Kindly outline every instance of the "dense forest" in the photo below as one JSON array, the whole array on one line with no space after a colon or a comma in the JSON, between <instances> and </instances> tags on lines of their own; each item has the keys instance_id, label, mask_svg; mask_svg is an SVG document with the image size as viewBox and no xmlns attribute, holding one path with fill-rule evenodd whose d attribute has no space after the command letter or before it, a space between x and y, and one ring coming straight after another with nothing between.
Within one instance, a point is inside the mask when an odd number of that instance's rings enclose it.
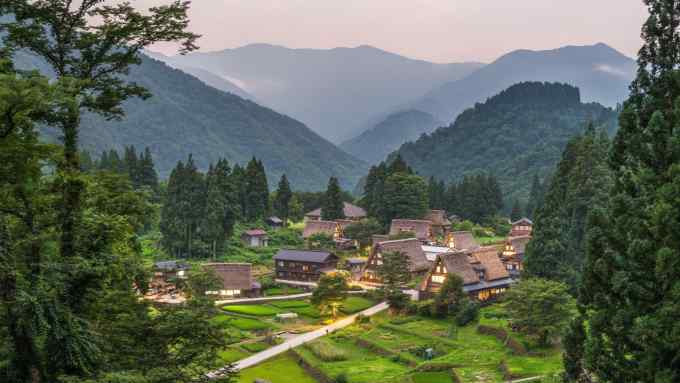
<instances>
[{"instance_id":1,"label":"dense forest","mask_svg":"<svg viewBox=\"0 0 680 383\"><path fill-rule=\"evenodd\" d=\"M432 176L445 182L460 181L466 175L478 173L492 173L496 176L505 194L505 201L520 200L523 204L527 201L533 176L538 174L542 181L548 176L559 160L562 151L569 139L583 131L589 121L611 133L616 130L616 112L595 103L586 104L581 103L578 89L568 85L548 83L521 83L511 87L483 103L464 111L450 127L440 128L431 134L423 136L415 142L405 144L397 151L418 174L428 177Z\"/></svg>"}]
</instances>

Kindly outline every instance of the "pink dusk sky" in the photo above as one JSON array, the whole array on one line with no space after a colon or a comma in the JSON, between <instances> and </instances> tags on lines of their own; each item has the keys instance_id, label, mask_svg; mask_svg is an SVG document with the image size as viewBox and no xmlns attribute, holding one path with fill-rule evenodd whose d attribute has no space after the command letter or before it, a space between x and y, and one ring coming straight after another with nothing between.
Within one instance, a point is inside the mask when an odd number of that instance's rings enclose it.
<instances>
[{"instance_id":1,"label":"pink dusk sky","mask_svg":"<svg viewBox=\"0 0 680 383\"><path fill-rule=\"evenodd\" d=\"M253 43L268 43L294 48L316 48L351 47L366 44L409 57L436 62L491 61L503 54L516 49L551 49L566 45L584 45L603 42L634 58L640 45L640 28L648 12L640 0L296 0L194 0L192 4L190 29L202 35L199 44L203 52L237 47ZM137 0L131 3L141 8L166 3L170 0ZM168 54L174 53L174 47L160 43L152 49Z\"/></svg>"}]
</instances>

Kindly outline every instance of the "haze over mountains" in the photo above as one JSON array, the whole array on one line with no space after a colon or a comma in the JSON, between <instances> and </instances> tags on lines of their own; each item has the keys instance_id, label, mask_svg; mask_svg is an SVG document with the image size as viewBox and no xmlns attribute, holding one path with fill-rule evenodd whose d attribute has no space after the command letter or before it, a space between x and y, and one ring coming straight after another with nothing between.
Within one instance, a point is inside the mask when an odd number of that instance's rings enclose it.
<instances>
[{"instance_id":1,"label":"haze over mountains","mask_svg":"<svg viewBox=\"0 0 680 383\"><path fill-rule=\"evenodd\" d=\"M184 56L175 56L164 59L172 66L201 68L227 79L240 87L267 106L298 119L323 136L334 142L340 142L360 134L365 122L399 105L409 103L444 83L462 78L481 67L480 63L438 64L408 58L368 46L352 48L317 49L293 49L265 44L254 44L238 48L206 53L194 53Z\"/></svg>"},{"instance_id":2,"label":"haze over mountains","mask_svg":"<svg viewBox=\"0 0 680 383\"><path fill-rule=\"evenodd\" d=\"M294 49L264 44L256 44L221 51L159 58L196 76L219 89L250 98L307 123L310 128L341 146L345 151L370 163L378 161L405 142L416 139L420 134L432 132L437 126L450 123L465 109L521 81L553 81L566 83L579 87L584 101L595 101L607 106L614 106L625 98L635 71L635 61L602 43L588 46L570 46L544 51L515 50L486 65L477 63L455 64L437 64L408 58L367 46L329 49ZM235 89L207 80L208 73L229 82ZM418 119L413 118L418 110Z\"/></svg>"}]
</instances>

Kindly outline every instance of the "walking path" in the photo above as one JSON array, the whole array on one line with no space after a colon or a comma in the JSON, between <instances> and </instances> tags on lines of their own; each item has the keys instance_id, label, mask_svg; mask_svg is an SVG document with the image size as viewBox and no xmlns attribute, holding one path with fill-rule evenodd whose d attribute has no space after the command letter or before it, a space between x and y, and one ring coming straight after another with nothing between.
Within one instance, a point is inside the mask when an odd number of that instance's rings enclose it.
<instances>
[{"instance_id":1,"label":"walking path","mask_svg":"<svg viewBox=\"0 0 680 383\"><path fill-rule=\"evenodd\" d=\"M348 326L354 323L355 319L358 315L371 316L387 309L388 305L384 302L360 312L339 320L332 324L325 326L313 331L292 338L279 345L273 347L236 362L234 366L236 370L241 370L255 365L275 356L285 352L293 348L314 340L330 333ZM212 378L220 376L220 369L209 374L208 377Z\"/></svg>"},{"instance_id":2,"label":"walking path","mask_svg":"<svg viewBox=\"0 0 680 383\"><path fill-rule=\"evenodd\" d=\"M294 299L311 297L313 293L309 292L310 293L304 293L289 295L272 296L252 298L241 298L215 301L215 305L219 306L227 304L238 304L243 303L247 304L254 303L262 303L274 301L290 300L294 300ZM364 290L360 291L347 291L348 294L362 294L367 292Z\"/></svg>"}]
</instances>

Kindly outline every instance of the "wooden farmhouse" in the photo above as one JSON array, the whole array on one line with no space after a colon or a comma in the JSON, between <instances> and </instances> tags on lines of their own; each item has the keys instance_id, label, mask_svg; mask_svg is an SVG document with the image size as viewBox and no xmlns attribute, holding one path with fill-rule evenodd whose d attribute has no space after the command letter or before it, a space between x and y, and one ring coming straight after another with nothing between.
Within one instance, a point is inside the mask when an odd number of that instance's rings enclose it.
<instances>
[{"instance_id":1,"label":"wooden farmhouse","mask_svg":"<svg viewBox=\"0 0 680 383\"><path fill-rule=\"evenodd\" d=\"M383 262L382 257L384 253L393 252L401 253L404 257L408 258L409 269L413 277L425 274L432 264L427 259L422 247L422 242L414 237L410 239L395 240L379 242L373 246L372 250L368 258L361 277L361 281L372 283L382 283L378 271Z\"/></svg>"},{"instance_id":2,"label":"wooden farmhouse","mask_svg":"<svg viewBox=\"0 0 680 383\"><path fill-rule=\"evenodd\" d=\"M420 286L420 297L425 300L438 292L446 279L451 275L458 275L464 282L463 290L471 297L480 301L486 301L494 299L501 294L512 284L513 280L498 256L497 247L481 247L474 250L458 250L444 254L440 254Z\"/></svg>"},{"instance_id":3,"label":"wooden farmhouse","mask_svg":"<svg viewBox=\"0 0 680 383\"><path fill-rule=\"evenodd\" d=\"M523 218L511 223L511 228L510 237L530 236L532 233L533 223L530 219L526 218Z\"/></svg>"},{"instance_id":4,"label":"wooden farmhouse","mask_svg":"<svg viewBox=\"0 0 680 383\"><path fill-rule=\"evenodd\" d=\"M150 285L151 291L158 293L169 292L176 289L176 279L183 279L187 277L186 273L190 270L190 265L182 261L174 260L168 261L161 261L154 263L153 274Z\"/></svg>"},{"instance_id":5,"label":"wooden farmhouse","mask_svg":"<svg viewBox=\"0 0 680 383\"><path fill-rule=\"evenodd\" d=\"M274 230L276 230L283 227L284 223L283 220L278 217L274 216L273 216L266 218L265 222L268 226Z\"/></svg>"},{"instance_id":6,"label":"wooden farmhouse","mask_svg":"<svg viewBox=\"0 0 680 383\"><path fill-rule=\"evenodd\" d=\"M260 295L261 285L252 278L252 265L248 263L208 263L203 265L204 269L208 270L212 270L215 274L222 282L221 289L217 291L211 291L206 294L227 298L246 297L256 297Z\"/></svg>"},{"instance_id":7,"label":"wooden farmhouse","mask_svg":"<svg viewBox=\"0 0 680 383\"><path fill-rule=\"evenodd\" d=\"M347 202L343 202L343 210L345 217L345 219L353 221L358 221L366 217L367 215L366 211L362 208L353 204ZM318 208L305 214L305 221L318 221L322 219L322 209Z\"/></svg>"},{"instance_id":8,"label":"wooden farmhouse","mask_svg":"<svg viewBox=\"0 0 680 383\"><path fill-rule=\"evenodd\" d=\"M295 250L282 249L274 256L276 280L307 282L317 282L322 274L332 272L337 269L337 264L339 259L335 254L325 251Z\"/></svg>"},{"instance_id":9,"label":"wooden farmhouse","mask_svg":"<svg viewBox=\"0 0 680 383\"><path fill-rule=\"evenodd\" d=\"M303 233L303 238L308 239L314 235L323 234L328 236L335 240L341 239L343 234L342 227L338 222L333 221L312 220L306 221Z\"/></svg>"},{"instance_id":10,"label":"wooden farmhouse","mask_svg":"<svg viewBox=\"0 0 680 383\"><path fill-rule=\"evenodd\" d=\"M476 240L471 232L467 231L455 231L447 234L444 241L445 245L450 249L455 250L474 250L480 247L479 243Z\"/></svg>"},{"instance_id":11,"label":"wooden farmhouse","mask_svg":"<svg viewBox=\"0 0 680 383\"><path fill-rule=\"evenodd\" d=\"M393 219L391 222L389 234L391 236L397 236L404 233L412 233L415 237L415 238L424 243L434 242L435 238L432 229L432 222L428 220L402 219Z\"/></svg>"},{"instance_id":12,"label":"wooden farmhouse","mask_svg":"<svg viewBox=\"0 0 680 383\"><path fill-rule=\"evenodd\" d=\"M524 256L526 247L532 236L520 236L518 237L509 237L507 238L501 254L501 259L509 273L514 277L518 277L523 268Z\"/></svg>"},{"instance_id":13,"label":"wooden farmhouse","mask_svg":"<svg viewBox=\"0 0 680 383\"><path fill-rule=\"evenodd\" d=\"M261 229L253 229L249 230L245 230L241 236L241 240L244 245L248 247L258 248L261 247L268 247L268 237L267 232Z\"/></svg>"},{"instance_id":14,"label":"wooden farmhouse","mask_svg":"<svg viewBox=\"0 0 680 383\"><path fill-rule=\"evenodd\" d=\"M445 236L449 232L451 228L451 221L447 217L446 211L442 210L431 210L424 219L431 221L432 234L436 237Z\"/></svg>"}]
</instances>

